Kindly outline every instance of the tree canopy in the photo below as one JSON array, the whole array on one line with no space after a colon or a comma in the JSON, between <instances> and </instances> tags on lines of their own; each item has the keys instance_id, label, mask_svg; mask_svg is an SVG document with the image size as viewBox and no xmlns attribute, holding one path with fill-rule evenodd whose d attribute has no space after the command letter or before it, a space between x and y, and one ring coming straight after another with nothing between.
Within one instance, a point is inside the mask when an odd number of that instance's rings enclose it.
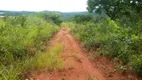
<instances>
[{"instance_id":1,"label":"tree canopy","mask_svg":"<svg viewBox=\"0 0 142 80\"><path fill-rule=\"evenodd\" d=\"M103 11L105 11L105 12L111 19L115 19L120 17L124 15L129 17L133 17L134 16L139 19L142 19L142 0L88 0L88 6L87 8L89 12L95 12L93 11L100 13Z\"/></svg>"},{"instance_id":2,"label":"tree canopy","mask_svg":"<svg viewBox=\"0 0 142 80\"><path fill-rule=\"evenodd\" d=\"M39 16L41 16L44 20L53 22L58 25L61 25L59 24L63 21L60 19L61 15L55 12L42 12L44 13L40 13Z\"/></svg>"},{"instance_id":3,"label":"tree canopy","mask_svg":"<svg viewBox=\"0 0 142 80\"><path fill-rule=\"evenodd\" d=\"M87 22L93 20L93 16L90 14L86 15L77 15L74 17L74 21L78 23L81 22Z\"/></svg>"}]
</instances>

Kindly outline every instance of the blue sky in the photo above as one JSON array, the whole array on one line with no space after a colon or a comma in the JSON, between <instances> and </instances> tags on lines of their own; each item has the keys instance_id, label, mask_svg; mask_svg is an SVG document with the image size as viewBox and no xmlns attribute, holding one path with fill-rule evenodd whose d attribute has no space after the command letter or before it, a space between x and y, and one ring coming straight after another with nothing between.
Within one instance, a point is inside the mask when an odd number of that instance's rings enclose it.
<instances>
[{"instance_id":1,"label":"blue sky","mask_svg":"<svg viewBox=\"0 0 142 80\"><path fill-rule=\"evenodd\" d=\"M40 11L47 10L54 11L69 12L88 11L86 10L87 4L87 0L1 0L0 3L0 10L9 10L24 11Z\"/></svg>"}]
</instances>

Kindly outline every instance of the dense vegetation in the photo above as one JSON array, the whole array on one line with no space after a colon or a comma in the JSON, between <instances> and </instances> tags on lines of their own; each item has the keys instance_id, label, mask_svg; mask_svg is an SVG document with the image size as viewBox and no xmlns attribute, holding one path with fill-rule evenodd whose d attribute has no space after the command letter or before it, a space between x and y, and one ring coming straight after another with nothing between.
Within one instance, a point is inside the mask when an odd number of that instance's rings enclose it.
<instances>
[{"instance_id":1,"label":"dense vegetation","mask_svg":"<svg viewBox=\"0 0 142 80\"><path fill-rule=\"evenodd\" d=\"M56 19L58 22L59 18L59 17L52 19L52 16L57 16L55 15L48 15L40 13L36 14L27 16L9 16L2 18L0 18L0 80L20 80L18 79L23 77L20 75L22 75L26 69L30 69L32 66L29 65L36 65L33 67L35 67L41 63L43 62L35 63L36 60L38 60L40 56L36 58L35 54L36 55L42 54L41 52L45 50L45 47L48 42L54 33L58 31L59 30L59 26L58 26L61 23L57 22L56 23ZM47 17L46 20L41 16L44 16L49 17L47 21ZM32 61L31 61L33 57L35 61ZM41 67L42 65L38 66ZM55 24L59 24L57 25ZM50 66L49 64L48 66ZM52 64L52 61L51 62Z\"/></svg>"},{"instance_id":2,"label":"dense vegetation","mask_svg":"<svg viewBox=\"0 0 142 80\"><path fill-rule=\"evenodd\" d=\"M123 62L123 66L129 70L135 71L137 74L142 76L142 19L142 0L88 0L88 8L87 8L89 12L103 13L103 16L93 16L97 14L89 14L85 12L80 13L84 15L74 15L79 13L61 13L62 15L60 15L54 12L50 13L44 12L40 13L30 12L13 12L11 15L11 12L7 12L5 17L0 19L0 80L18 80L22 78L22 74L24 74L27 70L31 70L35 68L39 69L44 68L51 69L56 67L61 69L63 65L62 60L58 58L60 51L62 51L62 46L58 46L52 49L48 54L44 54L45 47L50 39L53 35L55 33L59 30L59 26L62 21L60 18L62 16L62 19L66 20L70 18L70 16L75 18L71 18L72 21L67 24L70 26L72 32L77 38L83 42L84 46L90 51L94 50L94 48L98 50L100 55L101 55L117 59L119 62ZM51 56L51 52L55 52L55 56ZM21 16L22 14L26 14L26 16ZM48 57L48 59L45 58Z\"/></svg>"},{"instance_id":3,"label":"dense vegetation","mask_svg":"<svg viewBox=\"0 0 142 80\"><path fill-rule=\"evenodd\" d=\"M83 42L85 47L89 50L94 50L94 48L98 48L96 49L98 50L100 55L108 56L109 57L113 57L117 60L124 63L122 65L129 70L135 71L138 75L142 75L142 32L141 34L142 30L141 26L142 26L141 10L142 9L141 2L138 1L140 0L106 0L88 0L88 10L91 11L101 12L105 11L108 16L110 17L95 17L88 15L77 15L72 22L69 22L68 24L71 28L71 30L76 37ZM123 14L123 13L127 13L128 14ZM119 5L116 4L119 3ZM116 6L116 11L115 9ZM124 9L127 8L129 9Z\"/></svg>"},{"instance_id":4,"label":"dense vegetation","mask_svg":"<svg viewBox=\"0 0 142 80\"><path fill-rule=\"evenodd\" d=\"M45 14L44 13L49 13L45 15L49 15L49 14L51 15L50 13L53 13L53 16L54 14L58 14L58 16L60 16L60 19L64 20L65 21L71 20L75 16L79 14L88 15L88 14L91 14L95 16L100 16L99 14L96 14L96 13L89 13L90 12L84 11L84 12L58 12L58 11L43 11L39 13ZM2 11L0 10L0 16L21 16L21 15L27 15L28 16L28 15L32 15L39 12L32 12L32 11ZM102 13L101 16L107 16L105 13ZM60 15L59 15L60 14Z\"/></svg>"},{"instance_id":5,"label":"dense vegetation","mask_svg":"<svg viewBox=\"0 0 142 80\"><path fill-rule=\"evenodd\" d=\"M138 20L142 19L141 17L142 15L142 1L140 0L88 0L88 6L87 8L89 12L95 12L93 11L100 13L104 11L110 18L114 20L118 18L123 17L125 16L133 21L134 20L135 22L134 18L135 16L135 20L137 18Z\"/></svg>"},{"instance_id":6,"label":"dense vegetation","mask_svg":"<svg viewBox=\"0 0 142 80\"><path fill-rule=\"evenodd\" d=\"M135 24L135 27L128 27L130 26L125 27L121 26L112 20L108 18L96 18L91 21L83 23L82 22L80 23L71 22L67 24L71 27L72 32L76 35L77 38L83 42L85 47L89 50L94 50L92 49L97 48L100 53L100 55L108 56L111 57L115 57L123 62L125 66L127 63L129 69L131 68L139 74L142 75L142 53L141 55L142 50L141 45L142 47L142 37L141 39L142 34L141 27L140 27L142 24L141 22L138 22L136 26Z\"/></svg>"}]
</instances>

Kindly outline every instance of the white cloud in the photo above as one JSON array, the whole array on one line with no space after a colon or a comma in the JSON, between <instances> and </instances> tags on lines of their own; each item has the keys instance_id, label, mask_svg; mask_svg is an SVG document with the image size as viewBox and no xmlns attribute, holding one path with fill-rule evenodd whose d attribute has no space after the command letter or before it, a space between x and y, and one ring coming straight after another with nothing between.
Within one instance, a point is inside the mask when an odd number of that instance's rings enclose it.
<instances>
[{"instance_id":1,"label":"white cloud","mask_svg":"<svg viewBox=\"0 0 142 80\"><path fill-rule=\"evenodd\" d=\"M87 0L1 0L0 3L0 10L16 10L20 11L24 10L29 11L40 11L45 10L60 11L64 12L79 11L86 11L87 4Z\"/></svg>"}]
</instances>

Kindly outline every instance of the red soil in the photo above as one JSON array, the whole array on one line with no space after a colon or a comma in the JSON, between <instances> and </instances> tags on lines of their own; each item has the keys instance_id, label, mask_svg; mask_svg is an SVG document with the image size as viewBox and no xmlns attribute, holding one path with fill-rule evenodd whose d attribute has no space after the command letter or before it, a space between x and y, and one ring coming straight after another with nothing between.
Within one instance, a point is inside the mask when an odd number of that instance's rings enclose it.
<instances>
[{"instance_id":1,"label":"red soil","mask_svg":"<svg viewBox=\"0 0 142 80\"><path fill-rule=\"evenodd\" d=\"M62 28L55 36L51 42L51 46L57 46L55 45L59 44L64 46L63 53L62 51L61 55L64 61L64 69L59 71L60 70L55 70L52 72L47 71L41 72L32 73L32 76L30 76L34 79L32 80L142 80L142 79L137 79L135 76L131 75L125 75L125 76L120 72L114 72L115 69L114 68L108 59L104 58L98 59L100 60L92 61L90 60L88 56L89 53L88 52L83 50L83 49L77 40L70 34L70 30L67 28ZM129 78L130 76L130 79Z\"/></svg>"}]
</instances>

